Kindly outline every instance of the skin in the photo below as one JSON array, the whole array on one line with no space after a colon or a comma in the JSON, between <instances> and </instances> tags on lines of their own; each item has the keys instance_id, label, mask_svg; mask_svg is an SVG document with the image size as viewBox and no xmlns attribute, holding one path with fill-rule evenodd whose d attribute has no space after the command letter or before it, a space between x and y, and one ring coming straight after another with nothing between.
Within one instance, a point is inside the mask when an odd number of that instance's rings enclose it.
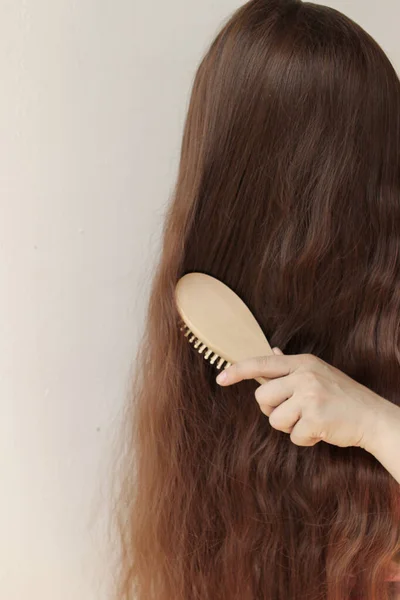
<instances>
[{"instance_id":1,"label":"skin","mask_svg":"<svg viewBox=\"0 0 400 600\"><path fill-rule=\"evenodd\" d=\"M277 348L273 348L274 355L250 358L236 363L224 370L217 378L217 383L224 386L260 376L267 378L268 382L259 386L255 392L255 397L263 413L267 416L272 427L289 434L293 443L300 446L312 446L322 441L341 447L358 446L372 454L400 484L400 408L388 401L319 358L311 354L285 355ZM221 381L221 375L225 375L226 379Z\"/></svg>"}]
</instances>

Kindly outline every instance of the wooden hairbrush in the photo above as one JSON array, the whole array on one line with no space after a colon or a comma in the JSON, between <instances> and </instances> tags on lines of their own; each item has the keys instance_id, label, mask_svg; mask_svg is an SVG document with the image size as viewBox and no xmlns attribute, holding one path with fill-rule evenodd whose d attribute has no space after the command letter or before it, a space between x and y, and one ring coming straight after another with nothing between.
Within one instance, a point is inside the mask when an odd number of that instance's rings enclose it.
<instances>
[{"instance_id":1,"label":"wooden hairbrush","mask_svg":"<svg viewBox=\"0 0 400 600\"><path fill-rule=\"evenodd\" d=\"M176 284L175 292L176 304L181 320L178 325L188 340L199 353L211 364L219 370L247 358L274 354L262 330L251 311L235 292L219 280L209 275L198 272L190 272L181 277ZM262 377L254 378L261 384L269 381Z\"/></svg>"}]
</instances>

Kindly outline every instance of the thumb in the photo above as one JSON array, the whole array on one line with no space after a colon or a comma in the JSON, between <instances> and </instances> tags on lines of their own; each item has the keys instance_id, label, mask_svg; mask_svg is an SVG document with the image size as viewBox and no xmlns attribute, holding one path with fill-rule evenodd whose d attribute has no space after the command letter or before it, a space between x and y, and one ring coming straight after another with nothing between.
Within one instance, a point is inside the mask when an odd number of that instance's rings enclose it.
<instances>
[{"instance_id":1,"label":"thumb","mask_svg":"<svg viewBox=\"0 0 400 600\"><path fill-rule=\"evenodd\" d=\"M275 348L272 348L273 353L276 355L281 355L285 354L277 347L273 347Z\"/></svg>"}]
</instances>

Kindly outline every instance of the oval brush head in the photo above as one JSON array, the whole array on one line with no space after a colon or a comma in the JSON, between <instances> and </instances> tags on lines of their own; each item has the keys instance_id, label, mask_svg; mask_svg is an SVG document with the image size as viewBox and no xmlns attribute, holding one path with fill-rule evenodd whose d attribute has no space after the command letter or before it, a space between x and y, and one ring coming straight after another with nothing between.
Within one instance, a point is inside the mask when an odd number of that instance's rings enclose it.
<instances>
[{"instance_id":1,"label":"oval brush head","mask_svg":"<svg viewBox=\"0 0 400 600\"><path fill-rule=\"evenodd\" d=\"M247 358L258 356L273 354L272 350L261 328L249 308L233 290L219 280L207 274L196 272L186 274L178 280L175 290L176 305L182 321L179 325L184 334L197 351L207 360L218 369ZM257 376L258 383L265 383L267 379Z\"/></svg>"}]
</instances>

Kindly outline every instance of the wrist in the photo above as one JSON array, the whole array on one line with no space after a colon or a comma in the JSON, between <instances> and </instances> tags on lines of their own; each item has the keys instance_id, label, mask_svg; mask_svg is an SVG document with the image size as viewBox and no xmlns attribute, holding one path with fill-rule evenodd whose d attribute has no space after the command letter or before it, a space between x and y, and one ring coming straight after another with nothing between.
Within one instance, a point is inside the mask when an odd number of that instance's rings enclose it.
<instances>
[{"instance_id":1,"label":"wrist","mask_svg":"<svg viewBox=\"0 0 400 600\"><path fill-rule=\"evenodd\" d=\"M394 431L400 431L400 408L389 401L378 395L373 393L373 395L370 399L369 406L366 417L365 424L362 447L367 451L379 459L380 453L384 450L387 439L391 436Z\"/></svg>"}]
</instances>

